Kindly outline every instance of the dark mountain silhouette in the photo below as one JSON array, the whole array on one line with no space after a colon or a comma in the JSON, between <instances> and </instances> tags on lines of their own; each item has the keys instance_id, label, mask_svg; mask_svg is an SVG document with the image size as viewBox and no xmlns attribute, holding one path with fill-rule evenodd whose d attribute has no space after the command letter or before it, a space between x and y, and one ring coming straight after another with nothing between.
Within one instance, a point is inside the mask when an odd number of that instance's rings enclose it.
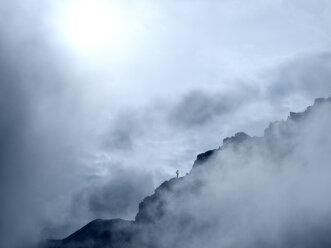
<instances>
[{"instance_id":1,"label":"dark mountain silhouette","mask_svg":"<svg viewBox=\"0 0 331 248\"><path fill-rule=\"evenodd\" d=\"M241 168L252 163L262 163L266 168L271 164L275 164L280 167L270 167L270 171L276 173L289 164L299 164L304 167L329 158L327 151L331 142L327 131L331 131L331 97L326 99L321 98L316 99L314 105L307 108L303 113L291 113L287 120L271 123L264 133L264 137L251 137L241 131L233 136L224 139L221 147L198 155L193 165L191 172L184 177L171 179L162 183L151 196L146 197L139 205L139 210L133 222L119 219L107 220L94 220L63 240L49 240L39 246L43 248L60 248L107 247L111 248L170 247L214 247L218 244L222 244L226 247L311 247L319 248L331 247L331 218L320 218L324 208L316 210L307 203L293 203L298 209L297 213L291 206L286 209L288 197L285 190L278 194L277 187L283 187L289 180L280 180L275 183L276 187L269 187L266 191L269 200L279 196L279 200L274 201L281 206L265 219L259 217L264 209L254 211L249 207L254 196L244 195L240 201L243 205L238 212L232 209L230 204L238 202L235 192L229 197L223 192L230 192L235 185L218 191L218 181L226 180L225 175L228 171L227 165L240 173ZM305 159L300 160L300 154L297 149L306 149L305 153L312 152L317 143L327 150L311 156L312 161ZM224 202L218 206L218 201L207 201L210 191L215 191L210 197L220 196ZM242 226L238 231L238 240L231 239L232 231L237 229ZM269 203L265 198L256 204L257 209ZM293 210L293 214L289 214L290 218L286 219L280 216L287 216L287 209ZM331 213L331 209L327 210L329 202L325 201L325 211ZM220 213L220 217L213 218L213 213ZM306 207L302 214L300 209L302 204ZM312 194L307 186L307 195ZM244 235L246 231L255 235ZM242 180L252 175L248 173ZM248 217L238 219L238 215ZM272 203L268 208L273 209ZM308 218L311 214L315 218ZM222 238L222 242L215 241ZM283 198L285 203L280 204ZM228 215L225 210L230 210ZM253 214L257 217L250 218ZM220 167L223 171L220 175ZM313 201L317 200L312 196Z\"/></svg>"}]
</instances>

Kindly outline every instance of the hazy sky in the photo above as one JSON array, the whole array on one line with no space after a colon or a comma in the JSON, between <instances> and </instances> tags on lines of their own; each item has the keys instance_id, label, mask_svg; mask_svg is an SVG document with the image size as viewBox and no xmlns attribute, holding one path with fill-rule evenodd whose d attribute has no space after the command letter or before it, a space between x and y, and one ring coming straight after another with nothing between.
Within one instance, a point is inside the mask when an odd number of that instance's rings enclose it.
<instances>
[{"instance_id":1,"label":"hazy sky","mask_svg":"<svg viewBox=\"0 0 331 248\"><path fill-rule=\"evenodd\" d=\"M331 95L331 2L327 0L302 1L296 0L231 0L200 0L139 1L75 0L58 1L22 0L1 1L0 8L0 179L1 215L0 232L4 235L3 244L28 237L37 237L40 233L55 237L62 237L94 218L133 218L138 208L138 203L162 181L174 176L177 168L182 175L189 171L197 153L220 146L223 138L242 130L251 135L261 135L269 122L287 117L289 111L301 111L317 97L326 97ZM12 223L20 223L19 228Z\"/></svg>"}]
</instances>

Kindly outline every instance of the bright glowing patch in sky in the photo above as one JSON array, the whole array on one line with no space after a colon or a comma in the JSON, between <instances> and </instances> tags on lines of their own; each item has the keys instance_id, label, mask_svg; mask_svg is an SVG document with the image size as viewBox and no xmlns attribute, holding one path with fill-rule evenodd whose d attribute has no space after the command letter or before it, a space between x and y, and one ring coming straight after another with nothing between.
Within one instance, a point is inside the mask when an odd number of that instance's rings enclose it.
<instances>
[{"instance_id":1,"label":"bright glowing patch in sky","mask_svg":"<svg viewBox=\"0 0 331 248\"><path fill-rule=\"evenodd\" d=\"M121 9L117 6L103 0L73 0L63 5L60 16L60 29L66 41L82 52L92 52L97 51L117 45L123 37L122 30L124 22L121 19Z\"/></svg>"}]
</instances>

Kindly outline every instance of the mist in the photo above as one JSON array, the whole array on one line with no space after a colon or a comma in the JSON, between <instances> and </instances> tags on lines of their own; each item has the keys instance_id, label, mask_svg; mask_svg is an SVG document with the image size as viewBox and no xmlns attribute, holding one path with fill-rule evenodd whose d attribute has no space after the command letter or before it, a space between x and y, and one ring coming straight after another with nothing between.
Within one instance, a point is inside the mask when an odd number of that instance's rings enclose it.
<instances>
[{"instance_id":1,"label":"mist","mask_svg":"<svg viewBox=\"0 0 331 248\"><path fill-rule=\"evenodd\" d=\"M151 212L156 211L154 221L147 230L146 239L157 247L262 247L328 247L331 241L329 235L331 225L330 212L331 202L329 196L331 189L331 184L329 179L330 169L330 146L331 138L329 130L331 104L327 103L317 103L307 111L307 114L299 119L292 117L287 120L273 123L266 129L264 137L252 137L242 141L233 141L229 144L223 143L222 149L212 155L208 161L196 166L188 175L173 184L171 190L166 190L159 196L159 200L162 204L160 209L151 207L145 211Z\"/></svg>"},{"instance_id":2,"label":"mist","mask_svg":"<svg viewBox=\"0 0 331 248\"><path fill-rule=\"evenodd\" d=\"M182 176L190 172L196 154L221 146L221 140L239 131L244 131L251 135L262 136L264 129L271 121L285 119L289 111L302 111L317 97L328 97L330 93L330 5L326 0L313 3L296 1L254 2L249 7L242 1L170 1L166 3L158 1L98 1L115 11L116 38L110 42L101 41L88 47L79 42L93 35L85 32L81 39L74 39L66 34L66 23L81 13L76 1L5 0L0 5L0 210L0 246L13 247L46 238L62 238L95 218L118 218L133 219L138 210L138 204L165 180L173 177L178 168ZM256 187L275 187L268 178L268 172L262 169L254 176ZM263 158L257 157L248 168L253 167L251 173L261 167ZM101 30L105 23L97 23L92 13L87 19ZM216 183L211 174L209 187L212 194L212 182ZM290 177L284 176L285 183L290 184ZM311 152L306 146L306 157ZM238 195L242 186L237 184ZM319 154L313 151L312 158ZM69 19L62 13L68 13ZM287 194L284 188L281 194Z\"/></svg>"}]
</instances>

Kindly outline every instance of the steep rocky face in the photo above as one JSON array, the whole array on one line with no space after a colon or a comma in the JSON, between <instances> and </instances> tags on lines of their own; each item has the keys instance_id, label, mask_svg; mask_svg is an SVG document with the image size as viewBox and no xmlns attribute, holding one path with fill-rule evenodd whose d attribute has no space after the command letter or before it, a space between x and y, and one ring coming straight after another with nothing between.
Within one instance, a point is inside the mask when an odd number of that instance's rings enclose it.
<instances>
[{"instance_id":1,"label":"steep rocky face","mask_svg":"<svg viewBox=\"0 0 331 248\"><path fill-rule=\"evenodd\" d=\"M326 176L331 172L330 164L331 154L331 98L323 99L317 99L313 105L301 113L291 113L286 121L274 122L265 130L264 137L251 137L242 132L236 133L233 137L225 138L221 147L198 155L191 172L183 178L173 178L161 184L152 195L147 197L140 203L138 212L134 221L112 220L95 220L65 239L50 241L41 247L136 247L258 247L331 247L331 201L327 200L331 192L331 184Z\"/></svg>"},{"instance_id":2,"label":"steep rocky face","mask_svg":"<svg viewBox=\"0 0 331 248\"><path fill-rule=\"evenodd\" d=\"M166 196L169 194L175 194L176 188L175 190L175 185L180 182L181 179L174 178L167 181L163 182L155 191L153 195L146 197L139 205L139 210L134 220L138 223L154 223L158 220L164 216L165 212Z\"/></svg>"},{"instance_id":3,"label":"steep rocky face","mask_svg":"<svg viewBox=\"0 0 331 248\"><path fill-rule=\"evenodd\" d=\"M217 149L210 150L200 154L198 154L196 159L193 165L193 168L202 164L204 164L214 155L219 151L222 149L224 149L230 146L233 147L234 147L251 138L250 136L243 132L239 132L234 135L234 136L223 139L223 146Z\"/></svg>"},{"instance_id":4,"label":"steep rocky face","mask_svg":"<svg viewBox=\"0 0 331 248\"><path fill-rule=\"evenodd\" d=\"M247 133L241 132L239 132L234 135L235 136L225 138L224 140L223 138L223 147L230 145L240 144L241 143L246 140L250 138L251 137L246 134Z\"/></svg>"}]
</instances>

